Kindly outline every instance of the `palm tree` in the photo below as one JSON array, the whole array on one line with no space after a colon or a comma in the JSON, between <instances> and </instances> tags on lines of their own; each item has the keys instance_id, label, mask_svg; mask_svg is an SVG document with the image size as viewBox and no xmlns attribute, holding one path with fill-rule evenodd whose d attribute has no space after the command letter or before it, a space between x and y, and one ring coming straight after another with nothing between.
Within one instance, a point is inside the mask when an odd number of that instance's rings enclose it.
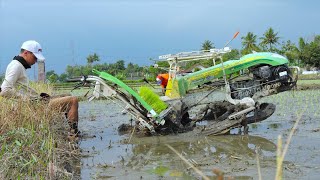
<instances>
[{"instance_id":1,"label":"palm tree","mask_svg":"<svg viewBox=\"0 0 320 180\"><path fill-rule=\"evenodd\" d=\"M89 55L87 58L87 63L91 65L93 62L97 62L101 60L100 59L99 57L95 52L93 55Z\"/></svg>"},{"instance_id":2,"label":"palm tree","mask_svg":"<svg viewBox=\"0 0 320 180\"><path fill-rule=\"evenodd\" d=\"M307 55L306 50L308 48L306 48L308 45L302 37L299 38L299 41L298 46L299 44L298 48L297 46L295 50L298 61L298 66L300 66L300 62L301 60L305 62L307 58L305 57L307 56L306 53Z\"/></svg>"},{"instance_id":3,"label":"palm tree","mask_svg":"<svg viewBox=\"0 0 320 180\"><path fill-rule=\"evenodd\" d=\"M213 48L215 48L213 44L210 40L205 40L203 44L202 45L202 49L200 50L208 51Z\"/></svg>"},{"instance_id":4,"label":"palm tree","mask_svg":"<svg viewBox=\"0 0 320 180\"><path fill-rule=\"evenodd\" d=\"M264 37L259 38L262 40L260 44L263 46L265 45L269 45L269 51L273 52L273 45L279 44L279 39L281 38L277 36L278 34L278 32L275 33L273 29L271 27L264 33Z\"/></svg>"},{"instance_id":5,"label":"palm tree","mask_svg":"<svg viewBox=\"0 0 320 180\"><path fill-rule=\"evenodd\" d=\"M294 43L293 43L289 40L285 41L287 42L283 41L282 44L282 46L280 50L278 50L278 53L286 56L287 58L290 62L291 63L295 63L296 58L297 60L298 49Z\"/></svg>"},{"instance_id":6,"label":"palm tree","mask_svg":"<svg viewBox=\"0 0 320 180\"><path fill-rule=\"evenodd\" d=\"M253 32L248 32L246 36L242 37L241 36L243 49L242 52L242 54L247 54L252 52L253 51L259 51L259 49L257 45L256 46L256 42L257 36L252 33Z\"/></svg>"}]
</instances>

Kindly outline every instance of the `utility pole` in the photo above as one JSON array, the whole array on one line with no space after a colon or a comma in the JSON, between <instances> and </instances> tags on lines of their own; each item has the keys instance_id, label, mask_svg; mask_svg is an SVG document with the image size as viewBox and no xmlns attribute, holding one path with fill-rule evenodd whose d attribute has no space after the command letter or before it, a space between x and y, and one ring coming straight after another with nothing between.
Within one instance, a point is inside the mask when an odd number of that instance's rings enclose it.
<instances>
[{"instance_id":1,"label":"utility pole","mask_svg":"<svg viewBox=\"0 0 320 180\"><path fill-rule=\"evenodd\" d=\"M42 82L44 83L46 78L45 73L45 60L38 60L38 82Z\"/></svg>"},{"instance_id":2,"label":"utility pole","mask_svg":"<svg viewBox=\"0 0 320 180\"><path fill-rule=\"evenodd\" d=\"M33 75L34 77L33 78L35 82L36 79L36 67L34 66L32 67L33 71Z\"/></svg>"}]
</instances>

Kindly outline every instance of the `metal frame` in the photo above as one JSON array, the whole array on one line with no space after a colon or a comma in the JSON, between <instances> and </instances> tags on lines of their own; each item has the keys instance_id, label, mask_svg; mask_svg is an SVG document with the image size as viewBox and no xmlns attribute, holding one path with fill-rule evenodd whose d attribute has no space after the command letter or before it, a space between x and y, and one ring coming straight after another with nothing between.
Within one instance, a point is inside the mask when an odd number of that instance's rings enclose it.
<instances>
[{"instance_id":1,"label":"metal frame","mask_svg":"<svg viewBox=\"0 0 320 180\"><path fill-rule=\"evenodd\" d=\"M92 94L93 95L89 98L89 102L95 98L99 99L97 98L101 97L101 95L107 98L111 97L115 97L124 103L125 103L125 107L121 106L118 102L117 104L131 115L137 120L139 121L141 129L148 128L152 134L155 131L153 126L149 124L150 120L149 118L148 118L139 111L131 102L118 92L111 86L106 83L103 79L97 76L93 76L89 75L89 76L85 78L83 77L80 81L85 81L94 82L95 84Z\"/></svg>"}]
</instances>

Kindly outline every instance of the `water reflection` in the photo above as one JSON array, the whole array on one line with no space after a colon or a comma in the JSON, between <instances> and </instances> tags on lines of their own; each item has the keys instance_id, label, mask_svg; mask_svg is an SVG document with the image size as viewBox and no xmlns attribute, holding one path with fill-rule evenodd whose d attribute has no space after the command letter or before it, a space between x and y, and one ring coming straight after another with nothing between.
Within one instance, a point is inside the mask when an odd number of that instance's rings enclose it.
<instances>
[{"instance_id":1,"label":"water reflection","mask_svg":"<svg viewBox=\"0 0 320 180\"><path fill-rule=\"evenodd\" d=\"M151 151L152 154L156 155L173 154L171 150L164 144L168 144L174 148L179 152L182 152L188 154L199 154L214 156L219 156L224 155L228 156L232 155L247 156L251 157L255 156L255 148L259 147L260 150L272 152L276 151L276 145L272 142L264 138L257 136L239 136L237 135L219 136L188 137L184 134L180 134L182 135L171 136L151 137L133 138L130 143L134 145L132 151L134 155L143 154Z\"/></svg>"},{"instance_id":2,"label":"water reflection","mask_svg":"<svg viewBox=\"0 0 320 180\"><path fill-rule=\"evenodd\" d=\"M238 162L250 160L255 160L256 156L256 149L258 149L260 156L264 156L270 152L276 152L276 145L272 142L264 138L256 136L243 136L233 135L225 136L197 137L188 136L184 134L173 136L133 138L130 143L133 145L132 150L133 155L126 160L126 166L136 170L144 170L150 173L154 173L163 176L174 176L171 174L179 174L184 178L190 177L187 173L190 168L171 150L165 145L167 144L171 146L195 166L200 167L209 176L213 176L212 169L214 167L225 166L225 165L233 167L233 161L238 161Z\"/></svg>"}]
</instances>

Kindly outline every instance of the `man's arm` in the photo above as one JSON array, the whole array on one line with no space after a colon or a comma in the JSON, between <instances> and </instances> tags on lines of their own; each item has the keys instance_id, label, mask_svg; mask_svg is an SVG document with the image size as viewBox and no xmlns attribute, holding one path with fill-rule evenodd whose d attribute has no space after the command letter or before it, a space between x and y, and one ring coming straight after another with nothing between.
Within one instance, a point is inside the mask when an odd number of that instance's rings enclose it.
<instances>
[{"instance_id":1,"label":"man's arm","mask_svg":"<svg viewBox=\"0 0 320 180\"><path fill-rule=\"evenodd\" d=\"M17 66L12 66L7 68L6 73L2 86L2 90L0 94L2 96L6 97L21 98L25 99L30 98L30 94L32 99L33 96L35 96L28 93L23 93L19 91L16 87L21 84L17 82L19 78L22 74L20 73L23 73L19 67ZM22 88L28 87L25 89L31 89L27 86L22 84ZM31 92L33 94L36 92L33 89L28 91Z\"/></svg>"},{"instance_id":2,"label":"man's arm","mask_svg":"<svg viewBox=\"0 0 320 180\"><path fill-rule=\"evenodd\" d=\"M5 77L3 81L2 87L1 96L10 97L15 96L15 93L14 86L16 83L21 73L19 70L19 67L15 66L15 68L13 65L13 67L9 65L6 71Z\"/></svg>"}]
</instances>

